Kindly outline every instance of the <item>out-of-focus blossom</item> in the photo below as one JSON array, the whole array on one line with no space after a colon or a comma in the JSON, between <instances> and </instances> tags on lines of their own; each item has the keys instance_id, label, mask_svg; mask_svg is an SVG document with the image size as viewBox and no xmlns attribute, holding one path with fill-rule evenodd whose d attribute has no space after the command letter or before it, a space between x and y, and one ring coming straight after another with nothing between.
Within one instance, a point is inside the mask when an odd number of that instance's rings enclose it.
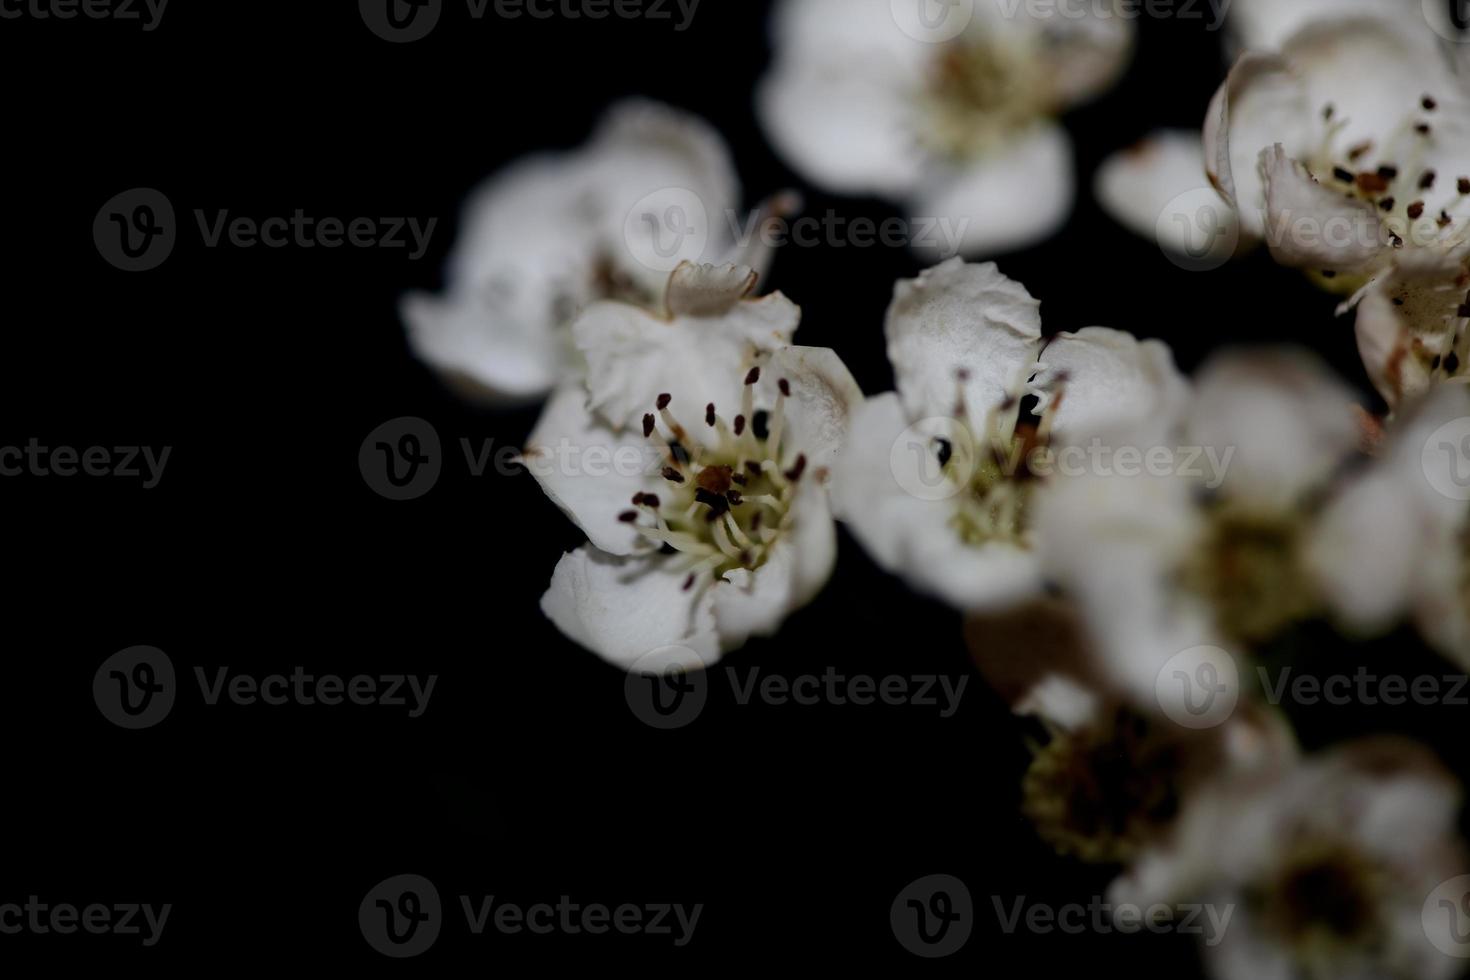
<instances>
[{"instance_id":1,"label":"out-of-focus blossom","mask_svg":"<svg viewBox=\"0 0 1470 980\"><path fill-rule=\"evenodd\" d=\"M1078 601L1111 682L1141 703L1155 703L1161 671L1181 653L1203 647L1236 653L1319 611L1320 598L1307 571L1306 554L1316 499L1342 465L1357 454L1361 437L1351 393L1311 357L1294 351L1219 354L1197 377L1194 397L1172 431L1123 426L1104 435L1108 445L1141 447L1145 458L1153 445L1175 447L1176 469L1098 472L1052 482L1037 496L1037 550L1044 572Z\"/></svg>"},{"instance_id":2,"label":"out-of-focus blossom","mask_svg":"<svg viewBox=\"0 0 1470 980\"><path fill-rule=\"evenodd\" d=\"M1257 771L1291 765L1297 755L1294 740L1278 715L1249 705L1218 725L1194 730L1178 725L1155 709L1139 706L1112 687L1091 648L1085 625L1069 602L1049 597L1004 612L968 615L964 629L971 653L989 684L1020 714L1041 721L1047 737L1033 749L1034 757L1023 783L1022 809L1041 837L1059 852L1089 862L1128 863L1146 847L1163 840L1189 798L1200 786L1234 771Z\"/></svg>"},{"instance_id":3,"label":"out-of-focus blossom","mask_svg":"<svg viewBox=\"0 0 1470 980\"><path fill-rule=\"evenodd\" d=\"M1443 980L1458 975L1463 964L1435 947L1455 948L1446 918L1424 915L1424 905L1438 885L1462 872L1463 852L1454 830L1461 797L1460 787L1425 751L1411 743L1384 740L1351 744L1285 771L1264 770L1222 779L1193 796L1169 840L1147 852L1108 892L1114 905L1201 903L1211 907L1224 926L1203 947L1208 974L1219 980Z\"/></svg>"},{"instance_id":4,"label":"out-of-focus blossom","mask_svg":"<svg viewBox=\"0 0 1470 980\"><path fill-rule=\"evenodd\" d=\"M756 253L736 256L727 216L740 204L740 186L723 139L702 120L663 105L635 100L613 106L588 144L576 151L532 156L513 164L477 191L465 211L459 240L449 262L446 291L441 295L412 294L403 299L402 314L414 352L468 395L491 402L535 401L582 368L567 328L580 310L596 300L617 299L649 307L660 303L669 272L681 260L739 261L760 268L767 256Z\"/></svg>"},{"instance_id":5,"label":"out-of-focus blossom","mask_svg":"<svg viewBox=\"0 0 1470 980\"><path fill-rule=\"evenodd\" d=\"M837 464L834 498L838 513L877 561L921 589L965 609L1001 607L1035 595L1042 586L1041 569L1033 550L1032 496L1056 469L1054 453L1094 429L1122 419L1141 419L1177 413L1188 393L1165 345L1099 326L1043 340L1039 301L989 263L977 266L954 258L898 285L885 322L888 350L899 390L870 399L855 416L847 450Z\"/></svg>"},{"instance_id":6,"label":"out-of-focus blossom","mask_svg":"<svg viewBox=\"0 0 1470 980\"><path fill-rule=\"evenodd\" d=\"M1070 214L1075 184L1071 141L1055 116L1111 86L1131 55L1135 24L1107 5L1089 4L1065 17L1058 7L1039 14L1038 5L981 0L972 4L933 5L927 0L781 0L773 20L774 65L756 95L761 118L776 148L811 182L838 193L876 195L902 203L912 215L962 221L961 253L973 256L1023 247L1052 234Z\"/></svg>"},{"instance_id":7,"label":"out-of-focus blossom","mask_svg":"<svg viewBox=\"0 0 1470 980\"><path fill-rule=\"evenodd\" d=\"M1448 385L1436 390L1397 420L1378 458L1337 492L1323 513L1310 553L1311 565L1339 619L1359 631L1378 632L1411 615L1426 639L1470 670L1470 450L1470 386Z\"/></svg>"},{"instance_id":8,"label":"out-of-focus blossom","mask_svg":"<svg viewBox=\"0 0 1470 980\"><path fill-rule=\"evenodd\" d=\"M563 386L548 405L525 450L525 463L551 499L586 532L591 543L561 558L542 602L543 611L567 636L620 667L631 667L654 653L683 668L707 666L754 635L774 634L787 615L809 602L828 580L836 555L835 531L827 499L828 472L863 396L840 359L829 349L789 346L801 311L780 293L750 300L757 274L749 268L685 265L672 273L662 313L611 300L593 304L572 325L576 346L590 365L585 381Z\"/></svg>"},{"instance_id":9,"label":"out-of-focus blossom","mask_svg":"<svg viewBox=\"0 0 1470 980\"><path fill-rule=\"evenodd\" d=\"M1140 237L1155 240L1165 251L1201 262L1207 267L1224 264L1242 245L1236 212L1215 193L1206 179L1201 134L1197 131L1165 129L1154 132L1135 145L1111 155L1100 167L1094 179L1094 195L1105 210L1119 223Z\"/></svg>"}]
</instances>

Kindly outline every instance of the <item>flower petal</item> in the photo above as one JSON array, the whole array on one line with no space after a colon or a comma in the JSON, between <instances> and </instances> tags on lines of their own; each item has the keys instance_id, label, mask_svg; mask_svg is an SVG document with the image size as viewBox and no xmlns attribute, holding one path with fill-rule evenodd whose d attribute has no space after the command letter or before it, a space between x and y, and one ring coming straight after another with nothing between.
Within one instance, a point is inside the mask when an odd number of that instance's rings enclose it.
<instances>
[{"instance_id":1,"label":"flower petal","mask_svg":"<svg viewBox=\"0 0 1470 980\"><path fill-rule=\"evenodd\" d=\"M971 406L989 408L1015 390L1035 361L1041 342L1040 303L1019 283L1005 277L993 263L970 264L956 258L922 273L918 279L898 281L886 320L888 354L906 410L912 420L952 416L961 387L956 371L969 372L962 389Z\"/></svg>"},{"instance_id":2,"label":"flower petal","mask_svg":"<svg viewBox=\"0 0 1470 980\"><path fill-rule=\"evenodd\" d=\"M785 380L791 393L785 408L785 430L782 438L784 463L790 466L797 452L806 456L809 468L814 472L831 464L845 443L853 415L863 402L863 393L838 355L831 349L793 346L777 349L763 367L761 383L765 393L765 404L773 404L780 381Z\"/></svg>"},{"instance_id":3,"label":"flower petal","mask_svg":"<svg viewBox=\"0 0 1470 980\"><path fill-rule=\"evenodd\" d=\"M677 556L615 557L587 545L563 556L541 601L542 612L569 638L617 666L628 669L649 653L670 646L685 646L696 656L687 668L714 664L722 655L713 617L713 604L706 590L686 590L682 587L688 571Z\"/></svg>"},{"instance_id":4,"label":"flower petal","mask_svg":"<svg viewBox=\"0 0 1470 980\"><path fill-rule=\"evenodd\" d=\"M661 394L671 394L673 410L692 422L711 401L729 415L740 404L743 381L754 351L767 351L790 344L800 317L800 309L778 292L758 299L740 301L721 316L677 316L668 321L639 308L619 303L596 303L573 323L574 341L587 358L590 405L616 426L631 425L651 410Z\"/></svg>"},{"instance_id":5,"label":"flower petal","mask_svg":"<svg viewBox=\"0 0 1470 980\"><path fill-rule=\"evenodd\" d=\"M1138 424L1153 423L1161 436L1182 417L1190 393L1189 384L1176 368L1171 349L1159 340L1140 341L1131 334L1102 327L1089 327L1075 333L1060 333L1047 344L1040 358L1046 368L1036 377L1033 387L1041 390L1060 385L1060 401L1055 410L1053 426L1058 438L1070 442L1097 431L1126 423Z\"/></svg>"},{"instance_id":6,"label":"flower petal","mask_svg":"<svg viewBox=\"0 0 1470 980\"><path fill-rule=\"evenodd\" d=\"M1277 262L1288 266L1362 274L1390 257L1389 232L1380 220L1375 205L1321 185L1298 161L1289 157L1279 142L1261 152L1261 169L1265 177L1268 246Z\"/></svg>"},{"instance_id":7,"label":"flower petal","mask_svg":"<svg viewBox=\"0 0 1470 980\"><path fill-rule=\"evenodd\" d=\"M1072 210L1076 183L1071 142L1064 128L1052 122L1038 122L1003 146L978 157L963 168L950 167L927 174L910 199L907 208L915 223L914 248L929 260L947 259L957 252L971 257L1021 249L1051 236L1064 224Z\"/></svg>"},{"instance_id":8,"label":"flower petal","mask_svg":"<svg viewBox=\"0 0 1470 980\"><path fill-rule=\"evenodd\" d=\"M1312 142L1311 120L1306 88L1291 72L1286 61L1280 56L1248 52L1240 57L1211 102L1203 129L1203 144L1207 176L1226 201L1236 208L1242 229L1257 239L1266 235L1264 183L1258 170L1259 154L1266 148L1280 142L1293 157L1301 157Z\"/></svg>"},{"instance_id":9,"label":"flower petal","mask_svg":"<svg viewBox=\"0 0 1470 980\"><path fill-rule=\"evenodd\" d=\"M663 464L660 451L637 430L615 430L586 409L586 392L580 384L563 385L549 401L522 454L522 462L549 498L586 533L594 547L614 555L630 555L643 539L618 518L632 509L632 498L637 494L661 489L659 474Z\"/></svg>"},{"instance_id":10,"label":"flower petal","mask_svg":"<svg viewBox=\"0 0 1470 980\"><path fill-rule=\"evenodd\" d=\"M1452 351L1463 306L1470 298L1463 284L1466 266L1458 255L1418 248L1406 251L1389 273L1375 280L1362 292L1357 305L1356 334L1362 360L1374 385L1391 407L1400 406L1423 394L1436 380L1450 377L1445 365ZM1462 371L1470 370L1469 364L1460 366ZM1470 359L1457 352L1460 361Z\"/></svg>"},{"instance_id":11,"label":"flower petal","mask_svg":"<svg viewBox=\"0 0 1470 980\"><path fill-rule=\"evenodd\" d=\"M1208 253L1217 247L1233 252L1240 236L1235 211L1210 188L1205 172L1201 135L1198 131L1160 130L1134 146L1114 154L1103 163L1096 175L1094 189L1100 204L1115 220L1141 237L1156 241L1163 249L1182 255L1198 258L1202 244ZM1209 239L1202 243L1196 239L1202 235Z\"/></svg>"},{"instance_id":12,"label":"flower petal","mask_svg":"<svg viewBox=\"0 0 1470 980\"><path fill-rule=\"evenodd\" d=\"M1292 349L1257 351L1234 351L1215 356L1197 376L1189 426L1191 437L1200 445L1220 455L1233 451L1224 488L1233 500L1274 510L1295 506L1305 492L1322 485L1358 449L1360 438L1353 393L1311 353Z\"/></svg>"}]
</instances>

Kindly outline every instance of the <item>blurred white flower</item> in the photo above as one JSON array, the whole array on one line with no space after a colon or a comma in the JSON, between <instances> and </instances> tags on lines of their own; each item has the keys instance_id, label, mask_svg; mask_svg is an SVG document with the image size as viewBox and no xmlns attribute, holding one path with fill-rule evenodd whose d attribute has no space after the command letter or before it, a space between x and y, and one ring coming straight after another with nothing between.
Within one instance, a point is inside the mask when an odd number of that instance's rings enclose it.
<instances>
[{"instance_id":1,"label":"blurred white flower","mask_svg":"<svg viewBox=\"0 0 1470 980\"><path fill-rule=\"evenodd\" d=\"M899 391L871 398L854 417L847 449L838 462L833 494L838 513L881 566L960 608L988 609L1020 601L1039 592L1043 577L1033 549L1032 495L1050 474L1048 452L1114 420L1169 416L1183 404L1188 390L1165 345L1097 326L1044 341L1038 300L991 264L976 265L955 258L898 285L886 319L887 348Z\"/></svg>"},{"instance_id":2,"label":"blurred white flower","mask_svg":"<svg viewBox=\"0 0 1470 980\"><path fill-rule=\"evenodd\" d=\"M1443 980L1458 975L1463 963L1435 948L1442 919L1424 914L1425 902L1438 885L1462 871L1463 853L1454 831L1461 798L1459 786L1426 751L1411 743L1385 740L1352 744L1284 771L1267 769L1220 780L1192 797L1168 841L1148 851L1109 891L1109 902L1144 907L1154 904L1205 903L1231 915L1221 935L1211 937L1202 950L1210 977L1221 980Z\"/></svg>"},{"instance_id":3,"label":"blurred white flower","mask_svg":"<svg viewBox=\"0 0 1470 980\"><path fill-rule=\"evenodd\" d=\"M836 554L835 532L827 499L829 469L863 394L832 350L789 346L801 311L780 293L750 300L757 274L747 267L684 264L670 276L663 313L611 300L593 304L573 324L574 340L590 366L585 382L564 385L553 398L530 438L523 460L551 499L585 531L591 543L561 558L542 602L542 610L568 637L625 669L657 649L676 646L683 668L707 666L754 635L773 635L787 615L812 600L831 574Z\"/></svg>"},{"instance_id":4,"label":"blurred white flower","mask_svg":"<svg viewBox=\"0 0 1470 980\"><path fill-rule=\"evenodd\" d=\"M1212 102L1203 135L1210 178L1225 199L1237 208L1243 231L1266 242L1279 263L1308 270L1323 287L1355 297L1344 309L1359 305L1357 332L1365 363L1379 390L1392 405L1466 368L1470 280L1470 216L1464 209L1470 190L1470 88L1455 68L1443 37L1425 27L1424 19L1332 18L1307 24L1283 42L1280 53L1249 52L1241 57Z\"/></svg>"},{"instance_id":5,"label":"blurred white flower","mask_svg":"<svg viewBox=\"0 0 1470 980\"><path fill-rule=\"evenodd\" d=\"M1067 15L1056 6L1040 13L1036 4L993 0L937 5L928 0L781 0L773 18L774 65L756 94L759 113L772 142L793 166L815 184L837 193L879 196L902 203L913 216L951 219L964 225L959 251L972 256L1024 247L1051 235L1070 214L1075 188L1071 141L1055 116L1108 88L1124 68L1132 50L1134 23L1106 5L1086 4Z\"/></svg>"},{"instance_id":6,"label":"blurred white flower","mask_svg":"<svg viewBox=\"0 0 1470 980\"><path fill-rule=\"evenodd\" d=\"M1019 715L1035 717L1045 728L1045 739L1033 747L1033 759L1023 782L1022 810L1044 840L1060 853L1091 862L1126 863L1165 837L1184 804L1199 786L1229 771L1259 770L1293 764L1298 750L1288 728L1276 713L1249 704L1215 727L1194 730L1174 723L1153 706L1139 706L1110 684L1095 655L1082 620L1067 601L1050 596L1004 612L968 615L964 629L970 651L987 682Z\"/></svg>"},{"instance_id":7,"label":"blurred white flower","mask_svg":"<svg viewBox=\"0 0 1470 980\"><path fill-rule=\"evenodd\" d=\"M1344 485L1325 508L1309 556L1314 573L1339 620L1358 630L1374 633L1389 628L1404 616L1411 616L1426 639L1470 670L1470 387L1449 384L1436 390L1396 421L1378 458Z\"/></svg>"},{"instance_id":8,"label":"blurred white flower","mask_svg":"<svg viewBox=\"0 0 1470 980\"><path fill-rule=\"evenodd\" d=\"M1183 652L1208 646L1226 657L1251 642L1267 639L1289 623L1318 611L1319 598L1305 566L1314 499L1360 447L1360 430L1351 393L1311 357L1298 352L1233 352L1217 356L1196 378L1194 396L1173 432L1140 431L1125 425L1106 437L1116 444L1151 446L1159 438L1188 449L1209 465L1163 473L1096 473L1050 482L1039 492L1036 506L1037 554L1043 571L1078 602L1109 680L1138 703L1155 704L1162 670ZM1200 478L1201 473L1215 474L1215 488Z\"/></svg>"},{"instance_id":9,"label":"blurred white flower","mask_svg":"<svg viewBox=\"0 0 1470 980\"><path fill-rule=\"evenodd\" d=\"M580 309L600 299L619 299L650 307L660 301L668 274L680 260L737 261L760 268L767 257L759 252L735 256L729 215L740 205L740 187L723 139L700 119L661 104L634 100L613 106L586 147L574 151L531 156L513 164L478 190L466 208L459 240L450 259L444 295L411 294L402 301L402 314L414 352L468 395L490 401L522 402L538 399L581 369L567 328Z\"/></svg>"}]
</instances>

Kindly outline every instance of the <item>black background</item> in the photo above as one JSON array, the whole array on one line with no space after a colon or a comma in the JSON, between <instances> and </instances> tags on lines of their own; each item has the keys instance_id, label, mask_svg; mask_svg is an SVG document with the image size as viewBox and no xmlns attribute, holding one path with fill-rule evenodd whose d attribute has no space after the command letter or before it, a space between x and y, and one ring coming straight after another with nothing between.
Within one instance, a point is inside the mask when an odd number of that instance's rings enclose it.
<instances>
[{"instance_id":1,"label":"black background","mask_svg":"<svg viewBox=\"0 0 1470 980\"><path fill-rule=\"evenodd\" d=\"M218 969L293 963L361 969L787 965L975 971L1007 961L1053 971L1125 955L1147 974L1194 975L1195 951L1182 937L1002 935L990 896L1058 904L1099 895L1113 873L1055 859L1017 813L1027 729L974 677L953 719L921 707L733 707L724 681L696 724L669 734L645 727L626 708L622 674L564 640L537 610L558 555L582 540L528 476L469 475L458 440L520 446L536 415L463 406L407 353L395 302L409 288L437 289L462 199L485 176L527 151L580 144L610 101L640 93L701 113L728 137L750 203L783 186L803 189L809 213L888 218L890 205L824 196L783 166L760 136L750 94L768 59L764 3L706 0L685 34L666 21L470 20L454 1L429 39L392 46L365 29L354 3L173 2L154 33L124 22L0 20L7 170L0 444L173 446L162 484L145 492L133 480L23 477L0 481L7 550L4 852L0 901L174 903L173 915L156 949L119 937L0 937L0 961L91 956ZM1347 322L1332 319L1333 300L1259 255L1209 274L1185 272L1105 218L1083 189L1072 223L1045 247L999 260L1041 300L1048 332L1102 324L1168 340L1187 371L1224 340L1311 343L1366 392ZM843 537L838 571L824 594L772 640L753 642L726 663L784 673L973 675L956 612L912 595ZM1197 127L1226 65L1222 39L1201 20L1143 20L1133 68L1107 98L1069 116L1084 186L1102 157L1163 125ZM836 348L867 392L891 388L880 327L894 281L920 268L904 251L787 247L768 281L803 307L800 343ZM316 673L438 673L438 688L422 719L392 709L203 707L191 681L194 667L285 672L299 664ZM665 937L466 936L456 905L460 893L515 902L705 903L693 944L676 950ZM251 216L440 218L428 257L412 263L402 250L205 249L193 225L194 208ZM400 968L369 949L356 928L357 902L382 877L426 874L451 906L446 934L426 957ZM977 901L976 935L955 958L928 964L902 951L888 928L888 904L908 881L935 872L963 877ZM162 647L184 677L182 701L158 728L128 733L105 722L88 693L101 660L133 643ZM181 216L181 242L161 269L130 275L105 264L91 240L92 218L113 194L138 186L162 189ZM439 485L416 502L389 503L363 484L357 447L380 422L413 414L434 423L448 453Z\"/></svg>"}]
</instances>

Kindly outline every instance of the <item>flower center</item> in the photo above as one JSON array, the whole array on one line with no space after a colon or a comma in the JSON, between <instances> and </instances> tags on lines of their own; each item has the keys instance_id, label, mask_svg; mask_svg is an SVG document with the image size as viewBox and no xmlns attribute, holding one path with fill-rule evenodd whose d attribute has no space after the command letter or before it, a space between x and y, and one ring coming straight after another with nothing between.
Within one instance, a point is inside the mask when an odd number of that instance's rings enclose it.
<instances>
[{"instance_id":1,"label":"flower center","mask_svg":"<svg viewBox=\"0 0 1470 980\"><path fill-rule=\"evenodd\" d=\"M1319 603L1300 564L1305 536L1301 522L1291 516L1240 511L1221 505L1211 515L1203 545L1181 576L1186 587L1210 601L1222 628L1234 637L1255 642L1271 638L1289 624L1312 615Z\"/></svg>"},{"instance_id":2,"label":"flower center","mask_svg":"<svg viewBox=\"0 0 1470 980\"><path fill-rule=\"evenodd\" d=\"M1190 740L1190 734L1176 726L1160 725L1131 709L1121 708L1099 725L1071 733L1056 733L1050 742L1038 751L1023 781L1023 809L1041 837L1060 853L1091 862L1127 862L1164 830L1177 816L1186 779L1192 772L1207 771L1214 760L1198 758L1199 751L1214 743Z\"/></svg>"},{"instance_id":3,"label":"flower center","mask_svg":"<svg viewBox=\"0 0 1470 980\"><path fill-rule=\"evenodd\" d=\"M1310 956L1313 949L1325 954L1345 942L1360 943L1369 941L1377 929L1378 922L1376 898L1380 890L1378 873L1372 865L1349 847L1323 844L1313 848L1297 848L1289 863L1266 888L1264 921L1271 924Z\"/></svg>"},{"instance_id":4,"label":"flower center","mask_svg":"<svg viewBox=\"0 0 1470 980\"><path fill-rule=\"evenodd\" d=\"M1343 147L1338 139L1350 120L1337 118L1335 107L1329 104L1322 111L1325 127L1323 141L1309 162L1309 170L1325 185L1341 191L1349 198L1364 201L1378 208L1390 233L1390 245L1397 250L1407 243L1417 246L1443 246L1462 239L1466 231L1466 215L1459 212L1470 195L1470 176L1438 173L1426 161L1434 132L1439 101L1426 94L1382 141L1367 140ZM1339 271L1327 269L1313 273L1324 287L1337 291L1352 293L1363 283L1363 277L1339 278Z\"/></svg>"},{"instance_id":5,"label":"flower center","mask_svg":"<svg viewBox=\"0 0 1470 980\"><path fill-rule=\"evenodd\" d=\"M1049 113L1052 103L1038 59L1031 57L1029 50L996 39L954 41L943 48L933 64L927 91L921 97L930 124L920 130L920 139L940 153L962 158L977 155L995 147L1037 116Z\"/></svg>"},{"instance_id":6,"label":"flower center","mask_svg":"<svg viewBox=\"0 0 1470 980\"><path fill-rule=\"evenodd\" d=\"M666 553L686 556L688 574L683 587L691 590L702 578L711 583L738 569L754 570L762 566L792 519L791 504L808 465L806 457L798 452L789 466L781 464L785 421L784 408L791 389L785 378L780 381L774 405L767 410L754 407L754 395L762 370L756 366L746 374L741 411L728 425L712 402L704 408L704 423L713 433L712 445L691 441L689 430L672 415L670 394L660 395L653 412L643 416L643 435L658 444L664 456L664 487L657 493L640 493L631 500L633 508L620 516L650 543Z\"/></svg>"},{"instance_id":7,"label":"flower center","mask_svg":"<svg viewBox=\"0 0 1470 980\"><path fill-rule=\"evenodd\" d=\"M967 544L978 547L997 542L1028 549L1031 544L1031 504L1042 475L1033 472L1032 462L1049 451L1051 427L1061 397L1050 397L1039 417L1026 413L1021 395L1009 395L980 419L971 414L963 394L970 373L963 369L956 373L960 391L953 414L952 438L935 438L934 449L940 470L956 489L951 526Z\"/></svg>"}]
</instances>

